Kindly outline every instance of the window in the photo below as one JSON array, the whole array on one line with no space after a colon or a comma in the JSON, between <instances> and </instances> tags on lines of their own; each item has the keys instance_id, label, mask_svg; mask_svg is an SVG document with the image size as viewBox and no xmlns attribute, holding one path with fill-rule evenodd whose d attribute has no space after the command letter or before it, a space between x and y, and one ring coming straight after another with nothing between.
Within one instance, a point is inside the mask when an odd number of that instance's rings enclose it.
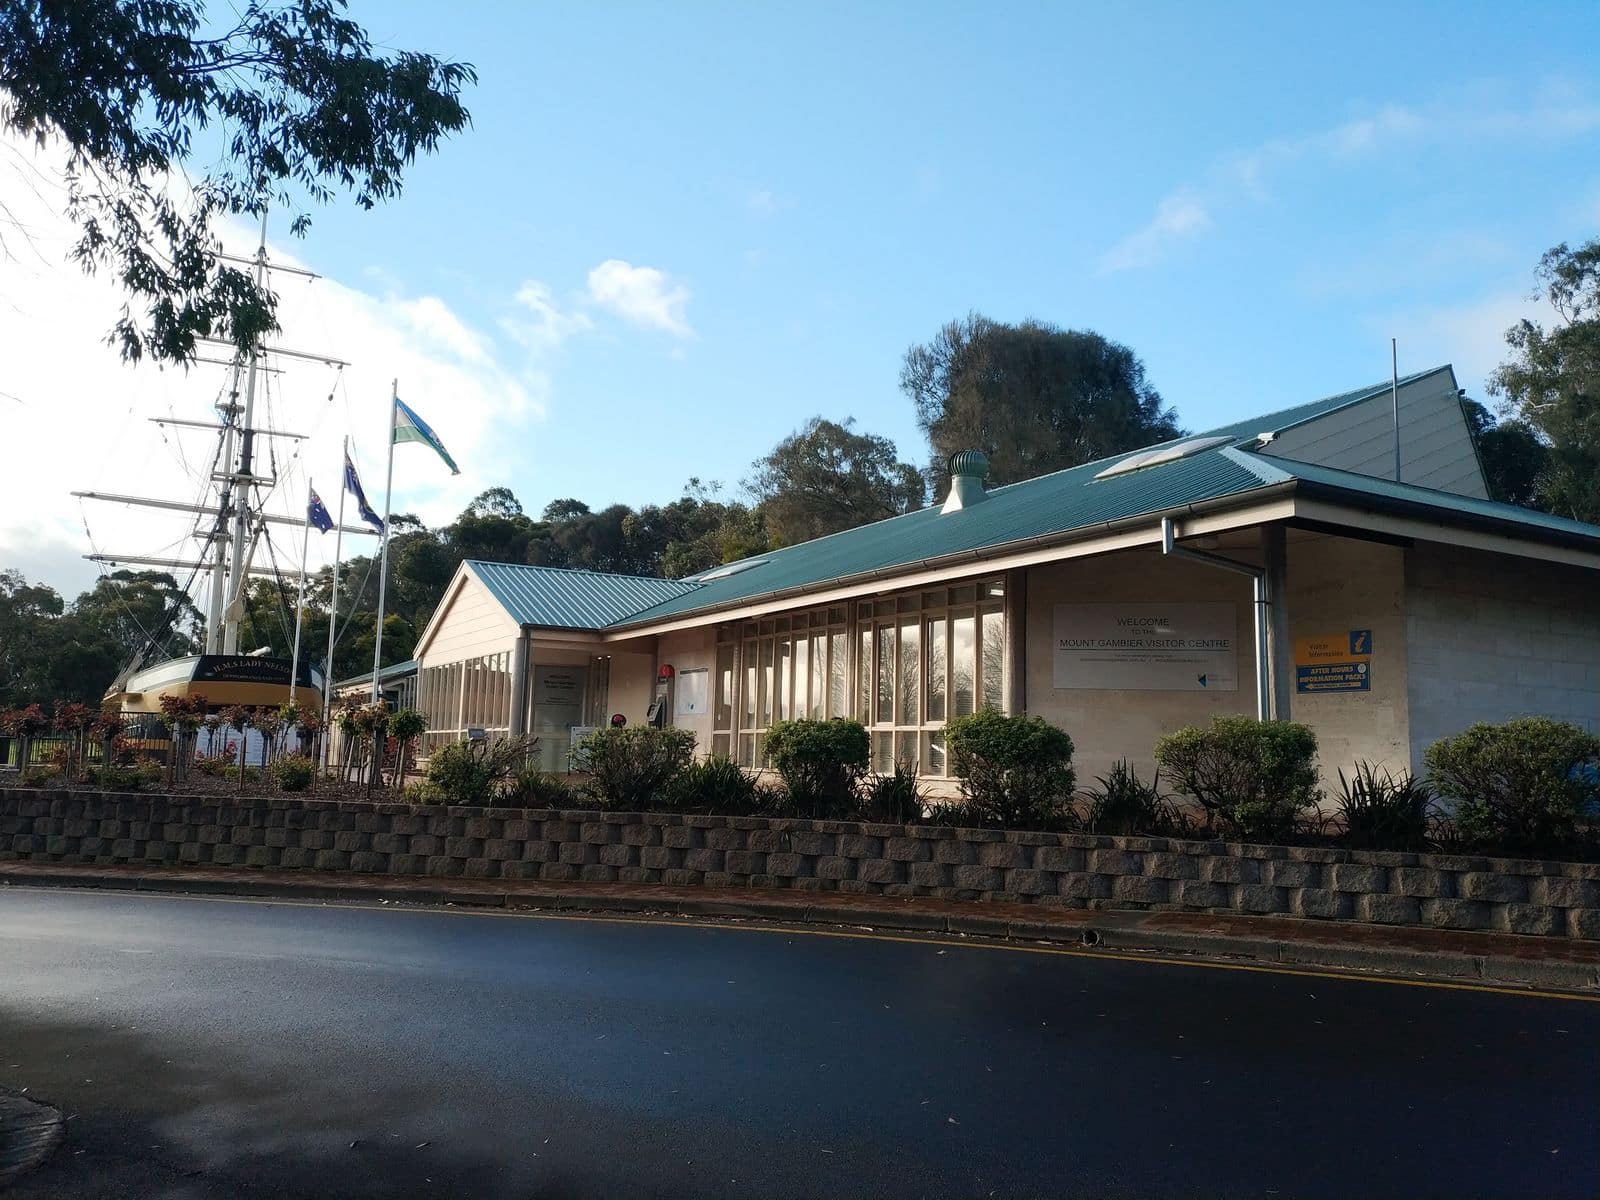
<instances>
[{"instance_id":1,"label":"window","mask_svg":"<svg viewBox=\"0 0 1600 1200\"><path fill-rule=\"evenodd\" d=\"M837 607L742 624L735 644L733 631L722 633L728 643L718 648L719 679L726 662L729 677L740 679L741 693L737 703L728 703L729 712L738 714L738 728L729 725L727 743L736 748L735 759L745 767L762 765L764 732L776 720L797 718L826 719L853 715L845 702L849 685L847 610ZM735 671L730 661L736 644L743 673ZM722 744L714 732L713 750Z\"/></svg>"},{"instance_id":2,"label":"window","mask_svg":"<svg viewBox=\"0 0 1600 1200\"><path fill-rule=\"evenodd\" d=\"M488 733L508 733L510 725L512 651L499 653L423 669L418 679L418 704L429 725L422 739L422 752L426 754L439 747L464 738L472 727L482 727Z\"/></svg>"}]
</instances>

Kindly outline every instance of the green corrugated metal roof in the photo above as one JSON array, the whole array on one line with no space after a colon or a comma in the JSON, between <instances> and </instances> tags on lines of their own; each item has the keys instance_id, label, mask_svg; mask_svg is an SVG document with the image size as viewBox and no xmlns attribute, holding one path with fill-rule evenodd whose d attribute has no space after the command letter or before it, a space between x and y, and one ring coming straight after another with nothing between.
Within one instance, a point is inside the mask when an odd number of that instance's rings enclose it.
<instances>
[{"instance_id":1,"label":"green corrugated metal roof","mask_svg":"<svg viewBox=\"0 0 1600 1200\"><path fill-rule=\"evenodd\" d=\"M415 660L407 660L384 667L379 673L380 684L416 672L418 664ZM360 675L336 682L335 691L361 684L370 684L372 676L371 670Z\"/></svg>"},{"instance_id":2,"label":"green corrugated metal roof","mask_svg":"<svg viewBox=\"0 0 1600 1200\"><path fill-rule=\"evenodd\" d=\"M711 579L667 580L482 562L467 563L519 623L593 630L639 625L800 589L818 589L834 581L910 569L926 561L971 553L975 560L1009 545L1230 497L1297 480L1370 497L1428 505L1440 511L1505 521L1533 532L1576 534L1600 544L1600 528L1515 507L1242 450L1260 433L1283 430L1386 392L1392 384L1385 382L1230 425L1195 436L1229 436L1236 441L1166 463L1096 480L1095 475L1138 450L992 490L983 502L945 515L937 506L745 559L746 568ZM1401 378L1401 386L1450 369L1442 367Z\"/></svg>"},{"instance_id":3,"label":"green corrugated metal roof","mask_svg":"<svg viewBox=\"0 0 1600 1200\"><path fill-rule=\"evenodd\" d=\"M637 613L694 589L695 585L673 580L470 560L466 564L518 624L587 630L603 628L623 621Z\"/></svg>"}]
</instances>

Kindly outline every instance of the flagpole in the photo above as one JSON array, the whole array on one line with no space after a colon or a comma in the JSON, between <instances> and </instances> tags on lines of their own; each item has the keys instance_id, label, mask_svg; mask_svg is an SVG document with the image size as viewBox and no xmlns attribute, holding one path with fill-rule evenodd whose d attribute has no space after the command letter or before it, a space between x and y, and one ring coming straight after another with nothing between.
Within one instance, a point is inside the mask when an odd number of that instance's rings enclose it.
<instances>
[{"instance_id":1,"label":"flagpole","mask_svg":"<svg viewBox=\"0 0 1600 1200\"><path fill-rule=\"evenodd\" d=\"M296 616L291 663L289 702L293 705L297 696L298 660L300 651L305 592L305 583L309 536L311 498L314 494L314 483L308 477L308 493L303 525L302 551L299 570L299 580L297 593Z\"/></svg>"},{"instance_id":2,"label":"flagpole","mask_svg":"<svg viewBox=\"0 0 1600 1200\"><path fill-rule=\"evenodd\" d=\"M396 428L398 407L398 382L396 378L392 384L390 427L388 433L388 456L380 570L377 620L371 693L372 702L377 702L380 694L379 674L381 667L381 659L386 590L394 453L394 437Z\"/></svg>"},{"instance_id":3,"label":"flagpole","mask_svg":"<svg viewBox=\"0 0 1600 1200\"><path fill-rule=\"evenodd\" d=\"M322 772L326 773L329 758L331 709L331 689L334 671L335 632L337 623L339 583L345 498L348 487L341 474L335 554L332 572L332 588L329 616L327 654L324 674L323 695L322 746L320 759ZM342 440L342 450L344 461L341 465L341 473L345 471L344 463L348 463L348 434Z\"/></svg>"}]
</instances>

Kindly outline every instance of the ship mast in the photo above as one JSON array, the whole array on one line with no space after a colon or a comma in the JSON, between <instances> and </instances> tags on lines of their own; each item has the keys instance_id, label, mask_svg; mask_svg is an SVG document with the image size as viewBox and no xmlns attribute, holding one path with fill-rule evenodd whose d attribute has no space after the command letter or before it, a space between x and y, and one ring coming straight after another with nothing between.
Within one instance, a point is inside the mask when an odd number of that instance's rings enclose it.
<instances>
[{"instance_id":1,"label":"ship mast","mask_svg":"<svg viewBox=\"0 0 1600 1200\"><path fill-rule=\"evenodd\" d=\"M233 503L232 549L227 571L214 571L212 609L216 607L218 576L225 577L226 602L222 614L222 654L238 653L239 626L245 614L250 564L259 530L251 525L252 464L254 445L254 406L260 356L260 341L258 337L250 347L242 420L238 428L239 448L237 468L232 477ZM255 260L255 283L258 291L265 291L267 214L263 208L260 239ZM236 421L238 368L236 363L234 370L234 388L229 416ZM218 528L217 563L221 565L225 559ZM213 636L208 625L208 645ZM231 438L231 428L225 436Z\"/></svg>"}]
</instances>

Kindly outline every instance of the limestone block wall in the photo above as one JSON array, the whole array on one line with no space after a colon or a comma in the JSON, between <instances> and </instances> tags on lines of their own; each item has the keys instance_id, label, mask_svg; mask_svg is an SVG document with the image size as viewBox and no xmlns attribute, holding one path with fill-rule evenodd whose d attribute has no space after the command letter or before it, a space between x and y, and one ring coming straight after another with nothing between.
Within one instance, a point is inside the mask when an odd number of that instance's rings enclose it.
<instances>
[{"instance_id":1,"label":"limestone block wall","mask_svg":"<svg viewBox=\"0 0 1600 1200\"><path fill-rule=\"evenodd\" d=\"M429 876L774 888L1035 903L1094 909L1160 909L1277 915L1463 930L1488 930L1600 940L1600 864L971 829L669 814L476 808L72 792L20 788L0 790L0 859L90 864L203 865L314 869Z\"/></svg>"}]
</instances>

